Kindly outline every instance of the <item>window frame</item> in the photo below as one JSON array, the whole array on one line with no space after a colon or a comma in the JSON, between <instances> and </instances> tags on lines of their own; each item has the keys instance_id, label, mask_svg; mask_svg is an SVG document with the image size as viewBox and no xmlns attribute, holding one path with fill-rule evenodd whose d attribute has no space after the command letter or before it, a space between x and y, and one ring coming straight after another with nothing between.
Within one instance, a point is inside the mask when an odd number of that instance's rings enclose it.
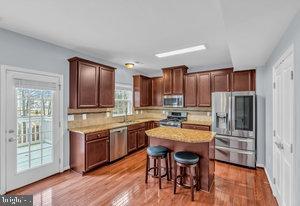
<instances>
[{"instance_id":1,"label":"window frame","mask_svg":"<svg viewBox=\"0 0 300 206\"><path fill-rule=\"evenodd\" d=\"M129 102L130 102L131 105L129 105L130 109L129 108L127 112L127 116L133 115L133 86L128 84L116 84L115 87L115 106L111 113L112 115L112 117L124 117L126 115L125 113L119 114L120 113L115 113L116 107L117 105L116 101L124 101L126 100L124 99L117 99L117 94L116 96L117 91L125 91L130 92L129 99L125 101Z\"/></svg>"}]
</instances>

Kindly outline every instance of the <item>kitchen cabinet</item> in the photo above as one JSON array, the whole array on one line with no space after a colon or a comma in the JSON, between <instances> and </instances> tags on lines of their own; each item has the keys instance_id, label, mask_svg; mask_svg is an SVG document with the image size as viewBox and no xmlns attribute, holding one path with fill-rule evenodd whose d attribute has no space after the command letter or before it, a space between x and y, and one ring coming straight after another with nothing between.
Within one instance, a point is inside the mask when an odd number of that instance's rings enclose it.
<instances>
[{"instance_id":1,"label":"kitchen cabinet","mask_svg":"<svg viewBox=\"0 0 300 206\"><path fill-rule=\"evenodd\" d=\"M109 161L109 139L108 137L106 138L98 139L87 142L86 143L86 170L89 170L96 167Z\"/></svg>"},{"instance_id":2,"label":"kitchen cabinet","mask_svg":"<svg viewBox=\"0 0 300 206\"><path fill-rule=\"evenodd\" d=\"M162 69L163 71L164 92L164 95L183 95L184 93L184 76L187 72L187 69L189 69L185 66L184 65L180 66L167 68Z\"/></svg>"},{"instance_id":3,"label":"kitchen cabinet","mask_svg":"<svg viewBox=\"0 0 300 206\"><path fill-rule=\"evenodd\" d=\"M145 133L145 128L142 128L138 130L137 141L137 145L138 149L146 146L146 138L147 140Z\"/></svg>"},{"instance_id":4,"label":"kitchen cabinet","mask_svg":"<svg viewBox=\"0 0 300 206\"><path fill-rule=\"evenodd\" d=\"M69 106L71 109L94 108L103 107L107 108L110 107L114 107L115 71L114 73L115 68L107 66L94 62L76 57L69 59L70 69L70 83L69 90L70 88L69 97Z\"/></svg>"},{"instance_id":5,"label":"kitchen cabinet","mask_svg":"<svg viewBox=\"0 0 300 206\"><path fill-rule=\"evenodd\" d=\"M116 70L105 67L100 67L100 90L99 97L100 107L114 107L115 103L115 71Z\"/></svg>"},{"instance_id":6,"label":"kitchen cabinet","mask_svg":"<svg viewBox=\"0 0 300 206\"><path fill-rule=\"evenodd\" d=\"M248 70L246 71L240 71L234 72L232 73L231 82L231 90L234 91L255 91L255 70Z\"/></svg>"},{"instance_id":7,"label":"kitchen cabinet","mask_svg":"<svg viewBox=\"0 0 300 206\"><path fill-rule=\"evenodd\" d=\"M131 130L133 131L128 131L127 140L127 147L128 153L132 152L136 150L137 150L137 144L138 132L135 130Z\"/></svg>"},{"instance_id":8,"label":"kitchen cabinet","mask_svg":"<svg viewBox=\"0 0 300 206\"><path fill-rule=\"evenodd\" d=\"M183 123L182 126L182 128L188 129L201 130L206 131L210 131L210 126L205 125L191 124Z\"/></svg>"},{"instance_id":9,"label":"kitchen cabinet","mask_svg":"<svg viewBox=\"0 0 300 206\"><path fill-rule=\"evenodd\" d=\"M106 164L109 160L109 132L110 131L107 130L98 132L85 134L77 132L70 132L70 168L75 171L79 173L83 174L88 171L102 165Z\"/></svg>"},{"instance_id":10,"label":"kitchen cabinet","mask_svg":"<svg viewBox=\"0 0 300 206\"><path fill-rule=\"evenodd\" d=\"M211 73L209 72L202 72L197 74L197 106L202 107L207 107L211 106Z\"/></svg>"},{"instance_id":11,"label":"kitchen cabinet","mask_svg":"<svg viewBox=\"0 0 300 206\"><path fill-rule=\"evenodd\" d=\"M194 73L190 74L186 74L185 77L185 92L184 96L185 98L185 102L184 100L185 107L193 107L197 106L197 73Z\"/></svg>"},{"instance_id":12,"label":"kitchen cabinet","mask_svg":"<svg viewBox=\"0 0 300 206\"><path fill-rule=\"evenodd\" d=\"M164 90L164 95L171 95L172 93L173 76L172 73L173 75L172 69L164 69L163 72L163 76L164 88L163 86Z\"/></svg>"},{"instance_id":13,"label":"kitchen cabinet","mask_svg":"<svg viewBox=\"0 0 300 206\"><path fill-rule=\"evenodd\" d=\"M211 72L211 80L212 92L230 92L231 90L231 85L230 87L231 81L231 74L233 71L233 69L231 68L227 69L217 70Z\"/></svg>"},{"instance_id":14,"label":"kitchen cabinet","mask_svg":"<svg viewBox=\"0 0 300 206\"><path fill-rule=\"evenodd\" d=\"M139 124L129 125L128 127L127 144L128 153L130 153L136 151L136 150L145 146L146 146L147 141L145 133L145 123L141 123Z\"/></svg>"},{"instance_id":15,"label":"kitchen cabinet","mask_svg":"<svg viewBox=\"0 0 300 206\"><path fill-rule=\"evenodd\" d=\"M163 77L155 77L151 79L152 81L152 106L163 106L163 85L164 87L163 81Z\"/></svg>"},{"instance_id":16,"label":"kitchen cabinet","mask_svg":"<svg viewBox=\"0 0 300 206\"><path fill-rule=\"evenodd\" d=\"M152 83L150 78L140 75L136 75L134 76L133 77L133 83L134 95L133 93L134 99L134 107L140 107L151 106L152 100Z\"/></svg>"}]
</instances>

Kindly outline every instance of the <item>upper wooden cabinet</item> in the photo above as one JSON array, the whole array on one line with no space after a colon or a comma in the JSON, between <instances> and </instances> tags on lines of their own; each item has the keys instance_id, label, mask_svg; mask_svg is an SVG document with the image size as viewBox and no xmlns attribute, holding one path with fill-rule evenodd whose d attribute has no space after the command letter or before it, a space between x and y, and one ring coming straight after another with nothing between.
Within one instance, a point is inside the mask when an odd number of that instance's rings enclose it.
<instances>
[{"instance_id":1,"label":"upper wooden cabinet","mask_svg":"<svg viewBox=\"0 0 300 206\"><path fill-rule=\"evenodd\" d=\"M211 106L211 73L209 72L204 72L202 73L198 73L197 76L197 106L202 107L200 106L207 107Z\"/></svg>"},{"instance_id":2,"label":"upper wooden cabinet","mask_svg":"<svg viewBox=\"0 0 300 206\"><path fill-rule=\"evenodd\" d=\"M156 77L152 78L152 106L162 106L163 104L163 77Z\"/></svg>"},{"instance_id":3,"label":"upper wooden cabinet","mask_svg":"<svg viewBox=\"0 0 300 206\"><path fill-rule=\"evenodd\" d=\"M150 78L140 75L135 75L133 77L134 101L134 107L141 107L150 106L152 102L152 83Z\"/></svg>"},{"instance_id":4,"label":"upper wooden cabinet","mask_svg":"<svg viewBox=\"0 0 300 206\"><path fill-rule=\"evenodd\" d=\"M167 95L183 95L184 93L184 76L187 72L187 67L183 65L183 66L172 67L168 68L164 68L163 71L164 90L164 94Z\"/></svg>"},{"instance_id":5,"label":"upper wooden cabinet","mask_svg":"<svg viewBox=\"0 0 300 206\"><path fill-rule=\"evenodd\" d=\"M231 73L233 72L233 68L227 68L229 69L225 69L213 71L211 73L211 83L212 89L211 87L212 92L230 92L231 90L230 84L231 82Z\"/></svg>"},{"instance_id":6,"label":"upper wooden cabinet","mask_svg":"<svg viewBox=\"0 0 300 206\"><path fill-rule=\"evenodd\" d=\"M248 70L246 71L241 71L233 72L232 74L231 81L231 90L234 91L255 91L255 70Z\"/></svg>"},{"instance_id":7,"label":"upper wooden cabinet","mask_svg":"<svg viewBox=\"0 0 300 206\"><path fill-rule=\"evenodd\" d=\"M186 74L185 77L185 92L184 99L185 107L193 107L197 106L197 74L195 73L191 74Z\"/></svg>"},{"instance_id":8,"label":"upper wooden cabinet","mask_svg":"<svg viewBox=\"0 0 300 206\"><path fill-rule=\"evenodd\" d=\"M77 88L78 90L77 95L78 99L77 104L79 108L89 108L98 107L99 104L98 99L98 95L99 87L98 89L99 81L99 70L97 65L84 62L78 62L78 71L76 71L78 74L77 80L78 84ZM77 86L75 85L70 85L71 90L75 88L72 88Z\"/></svg>"},{"instance_id":9,"label":"upper wooden cabinet","mask_svg":"<svg viewBox=\"0 0 300 206\"><path fill-rule=\"evenodd\" d=\"M114 107L115 73L115 68L110 67L87 60L76 57L69 59L70 65L70 94L69 107L73 109L82 108L112 107Z\"/></svg>"},{"instance_id":10,"label":"upper wooden cabinet","mask_svg":"<svg viewBox=\"0 0 300 206\"><path fill-rule=\"evenodd\" d=\"M197 107L195 106L204 107L211 106L211 74L208 72L199 72L201 73L197 73L187 74L185 76L185 107Z\"/></svg>"},{"instance_id":11,"label":"upper wooden cabinet","mask_svg":"<svg viewBox=\"0 0 300 206\"><path fill-rule=\"evenodd\" d=\"M101 107L114 107L115 101L115 70L113 69L108 68L104 67L100 67L100 89L99 102Z\"/></svg>"}]
</instances>

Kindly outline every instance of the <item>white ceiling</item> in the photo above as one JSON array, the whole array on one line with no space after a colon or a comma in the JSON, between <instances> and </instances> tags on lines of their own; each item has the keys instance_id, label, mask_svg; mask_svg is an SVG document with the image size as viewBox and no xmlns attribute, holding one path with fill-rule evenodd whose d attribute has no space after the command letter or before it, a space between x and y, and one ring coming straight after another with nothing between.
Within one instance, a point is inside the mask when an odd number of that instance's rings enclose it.
<instances>
[{"instance_id":1,"label":"white ceiling","mask_svg":"<svg viewBox=\"0 0 300 206\"><path fill-rule=\"evenodd\" d=\"M299 7L297 0L253 0L249 1L239 0L191 0L187 1L173 0L153 0L149 1L133 0L91 0L87 1L81 0L53 0L49 1L31 0L22 1L14 0L0 0L0 27L78 51L122 65L127 62L138 61L137 68L145 73L149 72L158 71L163 67L185 64L190 67L204 67L214 65L233 65L237 68L245 68L263 65ZM194 46L204 44L209 48L203 51L164 58L156 58L154 54Z\"/></svg>"},{"instance_id":2,"label":"white ceiling","mask_svg":"<svg viewBox=\"0 0 300 206\"><path fill-rule=\"evenodd\" d=\"M292 19L300 8L300 0L220 0L226 31L226 38L228 42L231 57L235 70L251 68L265 65L266 62Z\"/></svg>"}]
</instances>

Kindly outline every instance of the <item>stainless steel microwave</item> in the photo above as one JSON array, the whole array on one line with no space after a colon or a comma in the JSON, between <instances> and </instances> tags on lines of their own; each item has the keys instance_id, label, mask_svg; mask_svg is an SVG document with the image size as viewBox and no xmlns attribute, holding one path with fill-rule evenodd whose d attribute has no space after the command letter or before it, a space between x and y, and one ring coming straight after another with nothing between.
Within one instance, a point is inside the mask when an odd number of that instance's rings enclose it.
<instances>
[{"instance_id":1,"label":"stainless steel microwave","mask_svg":"<svg viewBox=\"0 0 300 206\"><path fill-rule=\"evenodd\" d=\"M163 106L166 107L183 107L184 105L184 99L183 95L165 95L163 98Z\"/></svg>"}]
</instances>

